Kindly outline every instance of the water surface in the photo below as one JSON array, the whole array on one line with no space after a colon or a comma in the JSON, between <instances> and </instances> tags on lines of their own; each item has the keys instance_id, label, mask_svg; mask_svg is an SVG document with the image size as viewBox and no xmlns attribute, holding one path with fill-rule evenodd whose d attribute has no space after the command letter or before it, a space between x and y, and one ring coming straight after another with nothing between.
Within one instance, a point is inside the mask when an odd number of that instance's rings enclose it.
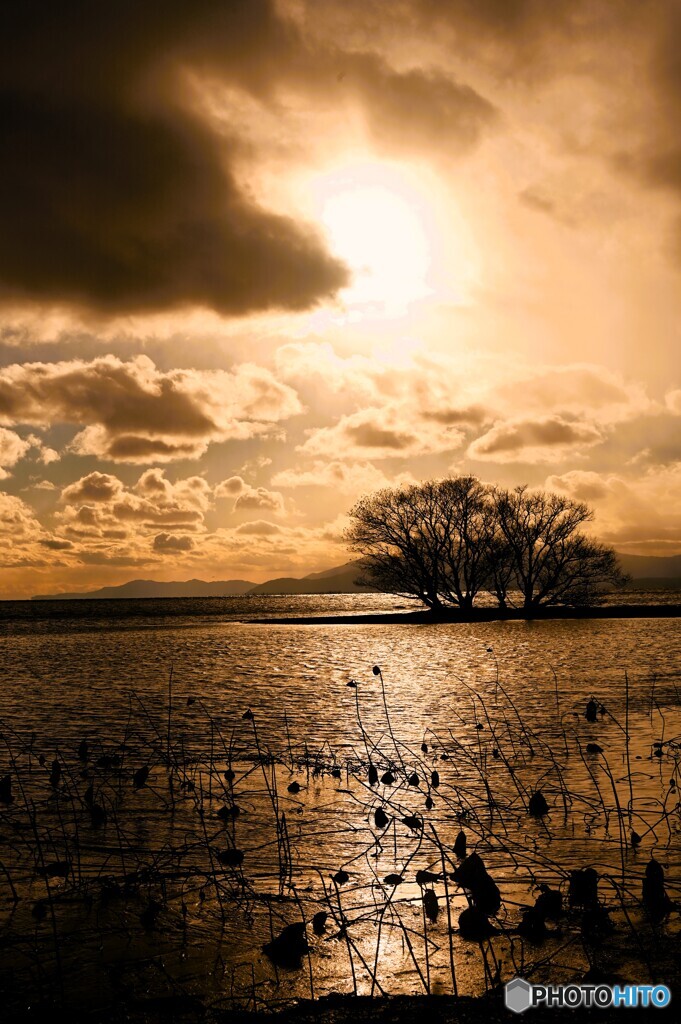
<instances>
[{"instance_id":1,"label":"water surface","mask_svg":"<svg viewBox=\"0 0 681 1024\"><path fill-rule=\"evenodd\" d=\"M651 854L664 864L671 897L681 896L681 821L678 795L681 752L681 626L678 619L629 619L421 625L258 625L250 617L393 609L399 599L341 595L332 597L261 599L197 615L197 604L154 602L57 602L59 618L6 614L0 635L0 771L13 777L15 802L1 811L0 856L21 898L17 908L3 889L3 981L17 1006L29 990L54 999L60 974L77 1006L126 1000L131 992L167 993L168 981L206 1006L269 1005L315 991L452 991L452 961L459 991L480 992L493 976L544 970L546 978L577 977L595 963L642 981L641 930L663 958L661 930L651 933L640 902L642 873ZM541 882L567 893L570 870L594 866L615 931L587 941L579 911L554 926L537 946L517 935L524 907L532 905ZM445 891L441 867L454 868L453 840L461 829L493 874L504 898L490 948L465 940L456 927L468 898L452 880ZM310 961L299 970L276 971L261 948L281 927L324 909L330 917L323 935L310 934ZM416 870L431 870L441 913L435 922L426 921ZM59 944L52 941L50 916L37 925L31 908L47 898L54 911ZM68 878L46 881L40 874L43 861L69 861ZM528 814L528 796L540 790L550 811L538 819ZM217 855L234 847L244 855L239 868L221 867ZM393 775L394 783L369 784L369 763ZM600 707L595 723L583 714L592 695ZM104 825L91 822L92 801L107 813ZM373 814L382 806L391 823L377 829ZM239 816L225 821L219 809L237 805ZM138 788L132 778L143 767L149 778ZM90 750L85 761L76 754L84 738ZM638 849L629 844L632 828L642 836ZM342 868L349 879L338 884L332 877ZM404 881L396 887L384 881L397 873ZM676 936L678 914L664 932ZM56 759L62 775L49 781Z\"/></svg>"}]
</instances>

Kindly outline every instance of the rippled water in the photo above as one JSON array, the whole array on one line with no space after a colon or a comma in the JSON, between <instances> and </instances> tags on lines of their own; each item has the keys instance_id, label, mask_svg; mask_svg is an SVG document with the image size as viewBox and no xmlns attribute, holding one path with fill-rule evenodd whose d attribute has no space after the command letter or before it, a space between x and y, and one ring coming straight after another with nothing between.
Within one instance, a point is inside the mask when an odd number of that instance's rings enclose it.
<instances>
[{"instance_id":1,"label":"rippled water","mask_svg":"<svg viewBox=\"0 0 681 1024\"><path fill-rule=\"evenodd\" d=\"M563 708L595 692L614 709L622 709L625 670L629 673L632 701L643 708L653 687L666 696L678 684L681 661L681 627L677 619L590 620L434 625L352 625L268 626L196 616L133 617L126 613L95 620L81 618L5 623L0 634L0 716L18 728L36 732L44 744L77 745L84 734L106 734L120 726L132 689L153 706L164 700L171 665L178 692L201 697L206 707L226 724L250 705L266 725L268 743L280 747L284 710L297 739L325 739L335 745L352 743L356 729L354 702L344 688L349 678L364 678L375 663L382 665L388 686L392 713L405 742L421 742L423 730L449 727L452 707L464 712L470 703L463 682L484 696L490 693L499 671L509 692L522 702L533 726L539 726L547 707L553 707L556 686ZM296 615L333 610L393 608L401 602L380 596L337 595L330 598L259 599L253 615L282 610ZM380 729L380 714L370 699L363 710Z\"/></svg>"},{"instance_id":2,"label":"rippled water","mask_svg":"<svg viewBox=\"0 0 681 1024\"><path fill-rule=\"evenodd\" d=\"M167 612L166 602L141 602L153 615L107 605L107 616L90 607L62 619L7 617L0 633L0 717L8 747L0 753L0 773L15 771L44 818L50 857L73 857L77 833L78 877L53 883L60 895L59 924L74 990L119 992L122 978L154 990L162 981L158 959L193 992L221 999L253 989L263 1001L310 993L307 970L276 974L261 950L271 931L324 907L335 908L338 920L312 942L310 969L315 993L353 987L369 992L374 955L384 966L379 981L388 991L410 991L425 986L449 991L448 921L444 914L426 928L415 870L440 870L437 834L448 854L461 827L495 874L505 900L497 953L510 966L520 905L531 903L533 880L563 886L571 869L593 864L607 882L609 904L630 901L629 916L640 921L640 876L651 852L665 863L673 893L681 877L678 787L681 725L681 625L678 619L615 619L440 625L259 625L248 621L242 604L229 616ZM394 608L399 599L341 596L258 600L252 616ZM45 892L18 800L3 812L6 827L17 829L12 849L3 853L21 891L38 900ZM38 930L20 909L8 924L11 950L49 959L47 925ZM462 990L477 991L486 984L480 955L457 936L453 953ZM228 844L244 851L243 877L226 871L223 891L213 883L215 850ZM163 892L163 937L140 927L140 913L159 885ZM111 910L97 887L108 874L118 879L145 868ZM569 942L561 962L588 967L589 957L568 929L550 941L552 952ZM120 752L121 768L79 763L75 752L84 737L95 754ZM92 833L84 790L89 783L109 815L106 826ZM527 796L541 788L552 811L540 821L527 817ZM369 760L395 773L393 786L366 784ZM624 917L617 925L622 958L636 957ZM392 822L382 840L372 824L376 806L385 806ZM227 826L215 816L221 805L234 801L243 813ZM51 790L46 773L57 755L67 780ZM142 765L150 769L149 785L135 792L130 776ZM168 758L175 763L184 789L168 793ZM467 901L452 883L450 909L454 923ZM588 723L583 709L593 694L606 711ZM397 870L406 880L394 896L382 879ZM75 894L85 892L98 911L76 909ZM329 880L341 866L351 875L344 889ZM639 853L627 848L631 827L643 835ZM337 926L346 914L354 947L348 947ZM282 876L282 812L290 861ZM417 832L400 822L410 814L421 819ZM598 742L604 753L585 755L588 742ZM223 771L231 765L235 778L226 785ZM15 978L22 977L18 960L10 958ZM433 769L441 776L438 788L429 784ZM418 787L406 781L416 770Z\"/></svg>"}]
</instances>

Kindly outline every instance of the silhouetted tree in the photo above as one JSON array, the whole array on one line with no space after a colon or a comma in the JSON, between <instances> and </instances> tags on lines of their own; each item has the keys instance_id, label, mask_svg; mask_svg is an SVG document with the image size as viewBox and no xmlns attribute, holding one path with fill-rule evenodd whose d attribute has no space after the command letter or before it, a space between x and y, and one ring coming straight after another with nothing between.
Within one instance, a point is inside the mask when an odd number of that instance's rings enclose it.
<instances>
[{"instance_id":1,"label":"silhouetted tree","mask_svg":"<svg viewBox=\"0 0 681 1024\"><path fill-rule=\"evenodd\" d=\"M495 528L494 511L487 489L473 476L441 480L437 486L445 539L443 545L444 570L441 575L447 601L464 609L470 608L480 590L488 589L492 577L490 559Z\"/></svg>"},{"instance_id":2,"label":"silhouetted tree","mask_svg":"<svg viewBox=\"0 0 681 1024\"><path fill-rule=\"evenodd\" d=\"M493 495L496 521L501 535L505 540L515 588L522 594L523 607L530 609L552 603L583 600L590 593L591 601L606 583L614 585L624 582L625 578L612 551L589 540L577 531L594 516L587 505L554 493L529 490L525 485L512 490L494 490Z\"/></svg>"},{"instance_id":3,"label":"silhouetted tree","mask_svg":"<svg viewBox=\"0 0 681 1024\"><path fill-rule=\"evenodd\" d=\"M506 607L519 593L522 606L528 610L552 603L593 604L606 588L627 582L613 550L586 537L579 529L594 515L586 505L556 494L519 487L511 491L482 485L475 477L465 476L398 488L387 488L362 498L350 512L352 524L346 534L347 543L364 558L363 581L384 591L416 597L433 610L449 604L467 611L482 590L495 595L500 607Z\"/></svg>"},{"instance_id":4,"label":"silhouetted tree","mask_svg":"<svg viewBox=\"0 0 681 1024\"><path fill-rule=\"evenodd\" d=\"M488 538L494 530L493 507L486 490L475 477L462 477L392 489L384 489L361 499L349 513L353 523L346 535L349 545L363 556L365 567L364 579L387 592L405 593L420 599L429 607L436 608L448 604L470 609L478 592L487 586L490 576Z\"/></svg>"},{"instance_id":5,"label":"silhouetted tree","mask_svg":"<svg viewBox=\"0 0 681 1024\"><path fill-rule=\"evenodd\" d=\"M403 593L417 598L434 610L442 605L443 550L446 539L442 525L437 484L426 483L395 489L386 488L362 498L349 513L354 522L345 535L349 545L363 556L365 569L363 579L386 592Z\"/></svg>"},{"instance_id":6,"label":"silhouetted tree","mask_svg":"<svg viewBox=\"0 0 681 1024\"><path fill-rule=\"evenodd\" d=\"M510 547L494 518L494 529L487 538L488 589L496 598L501 609L506 608L509 603L509 590L513 588L514 578L514 568Z\"/></svg>"}]
</instances>

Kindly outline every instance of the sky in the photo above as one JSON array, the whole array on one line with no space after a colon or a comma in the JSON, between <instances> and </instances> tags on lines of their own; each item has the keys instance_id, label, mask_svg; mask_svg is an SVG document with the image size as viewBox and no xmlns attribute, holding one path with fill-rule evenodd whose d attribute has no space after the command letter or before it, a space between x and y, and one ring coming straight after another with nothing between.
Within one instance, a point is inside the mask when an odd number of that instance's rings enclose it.
<instances>
[{"instance_id":1,"label":"sky","mask_svg":"<svg viewBox=\"0 0 681 1024\"><path fill-rule=\"evenodd\" d=\"M596 510L591 532L621 552L664 555L681 552L680 336L681 310L681 4L676 0L249 0L119 0L115 3L25 1L0 7L0 597L20 597L122 583L129 579L265 579L320 570L351 558L342 538L348 511L361 495L382 487L465 472L507 487L528 482L588 502Z\"/></svg>"}]
</instances>

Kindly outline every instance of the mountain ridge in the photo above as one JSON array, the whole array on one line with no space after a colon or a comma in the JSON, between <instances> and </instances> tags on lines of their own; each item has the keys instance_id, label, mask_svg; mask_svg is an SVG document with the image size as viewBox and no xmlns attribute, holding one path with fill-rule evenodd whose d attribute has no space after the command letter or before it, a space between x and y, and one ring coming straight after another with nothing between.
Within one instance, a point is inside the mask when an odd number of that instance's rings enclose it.
<instances>
[{"instance_id":1,"label":"mountain ridge","mask_svg":"<svg viewBox=\"0 0 681 1024\"><path fill-rule=\"evenodd\" d=\"M89 599L187 597L211 597L286 594L310 594L372 592L372 588L359 586L355 582L360 571L361 559L356 559L323 571L311 573L303 577L277 577L259 584L244 580L208 581L197 580L160 582L149 580L133 580L118 586L110 586L87 592L68 592L32 596L31 600ZM663 556L652 556L617 553L622 567L639 586L634 589L681 589L681 555Z\"/></svg>"},{"instance_id":2,"label":"mountain ridge","mask_svg":"<svg viewBox=\"0 0 681 1024\"><path fill-rule=\"evenodd\" d=\"M206 597L241 596L256 586L252 581L238 580L216 581L212 582L195 579L184 581L159 581L138 579L129 581L121 585L104 587L93 591L81 592L65 592L53 594L34 595L30 600L51 600L110 599L114 598L127 599L173 597Z\"/></svg>"}]
</instances>

